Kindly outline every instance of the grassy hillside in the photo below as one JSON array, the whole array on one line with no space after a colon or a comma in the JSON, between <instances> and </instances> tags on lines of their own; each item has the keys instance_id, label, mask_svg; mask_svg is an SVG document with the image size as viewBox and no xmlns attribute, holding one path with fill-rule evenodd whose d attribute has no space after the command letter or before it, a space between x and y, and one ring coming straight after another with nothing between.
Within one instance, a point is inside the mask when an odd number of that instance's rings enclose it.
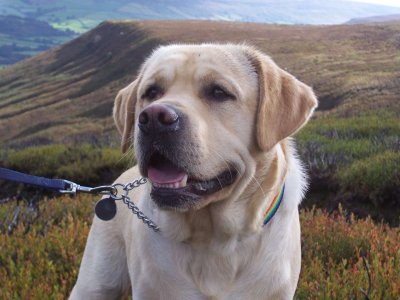
<instances>
[{"instance_id":1,"label":"grassy hillside","mask_svg":"<svg viewBox=\"0 0 400 300\"><path fill-rule=\"evenodd\" d=\"M315 27L305 26L283 26L242 23L188 21L143 21L139 22L108 22L64 45L33 58L0 71L0 142L6 145L21 145L54 142L64 142L88 140L92 142L110 143L116 135L110 116L113 99L117 91L133 79L141 62L157 45L175 42L195 42L216 41L247 42L257 46L271 55L279 65L314 87L320 101L318 116L330 114L345 116L356 115L363 111L389 110L397 114L400 112L398 97L400 93L400 58L399 54L400 24Z\"/></svg>"},{"instance_id":2,"label":"grassy hillside","mask_svg":"<svg viewBox=\"0 0 400 300\"><path fill-rule=\"evenodd\" d=\"M109 143L110 138L116 136L110 116L114 96L118 89L133 79L137 68L147 55L159 42L145 34L141 29L134 26L130 31L121 32L117 26L109 24L104 24L97 29L61 47L51 50L31 59L1 71L0 80L0 115L1 120L0 127L1 142L8 144L38 144L56 141L61 142L95 142Z\"/></svg>"}]
</instances>

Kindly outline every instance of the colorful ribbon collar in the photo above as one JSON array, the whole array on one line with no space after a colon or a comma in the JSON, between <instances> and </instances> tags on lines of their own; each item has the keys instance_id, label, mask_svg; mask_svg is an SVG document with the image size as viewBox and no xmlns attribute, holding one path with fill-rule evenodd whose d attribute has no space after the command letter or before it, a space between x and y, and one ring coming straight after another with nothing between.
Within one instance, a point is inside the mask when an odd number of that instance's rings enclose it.
<instances>
[{"instance_id":1,"label":"colorful ribbon collar","mask_svg":"<svg viewBox=\"0 0 400 300\"><path fill-rule=\"evenodd\" d=\"M284 193L285 188L285 184L284 184L280 192L276 195L268 208L264 214L263 221L263 225L261 226L264 226L270 221L277 211L282 201L282 200Z\"/></svg>"}]
</instances>

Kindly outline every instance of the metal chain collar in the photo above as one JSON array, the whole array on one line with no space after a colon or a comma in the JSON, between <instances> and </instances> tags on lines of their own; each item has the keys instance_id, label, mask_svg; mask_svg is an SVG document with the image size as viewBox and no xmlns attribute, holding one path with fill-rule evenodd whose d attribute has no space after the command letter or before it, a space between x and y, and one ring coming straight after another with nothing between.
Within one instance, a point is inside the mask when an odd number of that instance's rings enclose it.
<instances>
[{"instance_id":1,"label":"metal chain collar","mask_svg":"<svg viewBox=\"0 0 400 300\"><path fill-rule=\"evenodd\" d=\"M108 195L114 200L122 200L128 207L137 217L139 219L150 228L156 232L160 232L160 228L152 221L147 217L144 214L131 200L128 195L130 191L146 183L147 183L147 179L143 177L133 181L126 184L117 183L112 185L113 191ZM123 192L118 197L118 187L122 187Z\"/></svg>"},{"instance_id":2,"label":"metal chain collar","mask_svg":"<svg viewBox=\"0 0 400 300\"><path fill-rule=\"evenodd\" d=\"M144 214L131 200L128 195L130 191L134 189L147 182L146 178L142 177L126 184L117 183L112 185L116 190L118 186L122 187L122 189L124 192L119 198L118 195L111 195L111 197L115 200L122 200L128 207L138 218L140 220L145 224L156 232L160 232L160 229L154 222L144 215Z\"/></svg>"}]
</instances>

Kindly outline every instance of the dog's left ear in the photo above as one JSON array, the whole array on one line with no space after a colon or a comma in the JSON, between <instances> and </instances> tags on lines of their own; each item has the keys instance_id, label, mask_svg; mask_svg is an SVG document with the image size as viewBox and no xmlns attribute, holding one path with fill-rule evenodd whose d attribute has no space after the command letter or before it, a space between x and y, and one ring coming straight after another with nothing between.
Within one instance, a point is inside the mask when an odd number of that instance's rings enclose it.
<instances>
[{"instance_id":1,"label":"dog's left ear","mask_svg":"<svg viewBox=\"0 0 400 300\"><path fill-rule=\"evenodd\" d=\"M293 134L306 124L312 114L318 103L316 98L311 88L298 80L293 76L280 68L267 56L257 51L250 51L248 56L256 69L258 75L259 87L259 96L257 118L256 129L257 141L260 148L264 151L268 151L281 140Z\"/></svg>"},{"instance_id":2,"label":"dog's left ear","mask_svg":"<svg viewBox=\"0 0 400 300\"><path fill-rule=\"evenodd\" d=\"M113 115L116 126L118 130L122 137L121 146L123 152L126 152L131 145L132 141L133 128L135 120L135 110L137 95L137 86L138 78L126 87L119 91L115 99L113 111Z\"/></svg>"}]
</instances>

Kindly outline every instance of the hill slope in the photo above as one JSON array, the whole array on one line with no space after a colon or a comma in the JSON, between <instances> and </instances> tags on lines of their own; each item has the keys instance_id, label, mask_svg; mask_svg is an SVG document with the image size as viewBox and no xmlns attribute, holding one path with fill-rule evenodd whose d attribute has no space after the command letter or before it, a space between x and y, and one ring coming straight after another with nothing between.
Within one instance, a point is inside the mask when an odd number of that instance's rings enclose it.
<instances>
[{"instance_id":1,"label":"hill slope","mask_svg":"<svg viewBox=\"0 0 400 300\"><path fill-rule=\"evenodd\" d=\"M390 7L382 5L356 2L349 0L332 0L328 1L312 0L288 0L284 1L268 0L254 0L250 1L234 0L197 0L193 1L173 0L154 0L150 1L140 0L117 0L113 1L97 0L60 0L56 1L42 0L0 0L0 23L2 16L11 15L15 18L21 17L30 26L12 26L12 28L25 29L31 29L38 26L33 21L39 22L58 29L66 30L68 37L54 36L42 28L42 35L33 34L23 39L10 34L4 35L0 34L0 65L8 65L27 57L35 55L42 51L72 39L73 33L83 33L93 28L103 21L111 19L130 19L145 20L149 19L168 20L221 20L285 24L336 24L343 23L353 18L363 18L377 15L400 14L400 7Z\"/></svg>"},{"instance_id":2,"label":"hill slope","mask_svg":"<svg viewBox=\"0 0 400 300\"><path fill-rule=\"evenodd\" d=\"M355 18L351 19L346 23L349 24L358 24L375 23L394 22L400 22L400 14L392 14L390 15L383 15L369 17L359 18Z\"/></svg>"},{"instance_id":3,"label":"hill slope","mask_svg":"<svg viewBox=\"0 0 400 300\"><path fill-rule=\"evenodd\" d=\"M118 144L118 138L110 116L114 97L118 90L133 80L138 68L145 57L158 45L174 42L204 42L215 41L248 42L267 52L283 67L314 88L320 100L320 111L317 116L328 114L353 115L362 111L386 109L399 113L400 109L398 98L400 94L400 58L398 54L400 46L400 24L375 25L305 26L285 26L244 23L197 21L134 21L128 22L106 22L78 38L64 45L0 71L0 144L18 146L56 142L86 142L106 144Z\"/></svg>"}]
</instances>

